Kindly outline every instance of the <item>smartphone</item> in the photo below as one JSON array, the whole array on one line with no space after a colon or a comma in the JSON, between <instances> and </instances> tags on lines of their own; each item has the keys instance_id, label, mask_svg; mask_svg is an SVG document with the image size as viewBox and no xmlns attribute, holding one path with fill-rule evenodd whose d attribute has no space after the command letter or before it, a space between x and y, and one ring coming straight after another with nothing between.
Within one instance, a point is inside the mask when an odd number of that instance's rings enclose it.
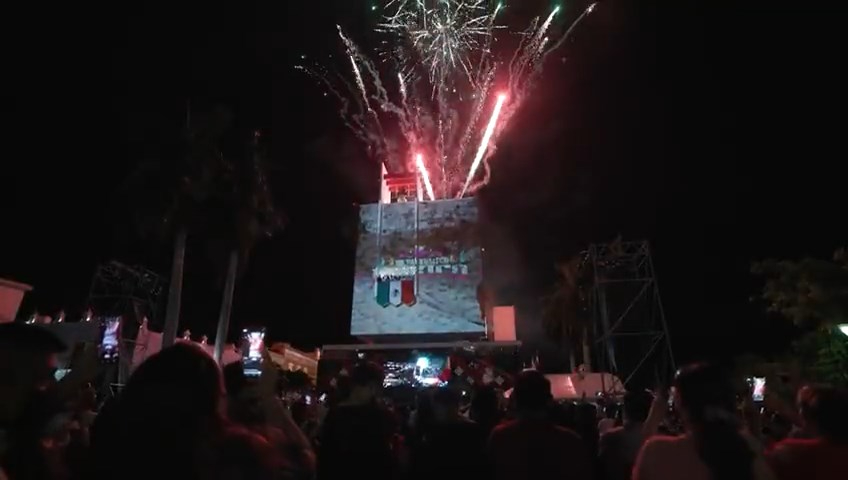
<instances>
[{"instance_id":1,"label":"smartphone","mask_svg":"<svg viewBox=\"0 0 848 480\"><path fill-rule=\"evenodd\" d=\"M242 332L242 360L245 376L254 377L258 377L261 373L262 355L264 351L264 342L265 328L245 328Z\"/></svg>"},{"instance_id":2,"label":"smartphone","mask_svg":"<svg viewBox=\"0 0 848 480\"><path fill-rule=\"evenodd\" d=\"M764 397L766 384L766 377L751 377L749 380L749 384L751 385L751 389L752 401L756 402L760 402L764 401Z\"/></svg>"},{"instance_id":3,"label":"smartphone","mask_svg":"<svg viewBox=\"0 0 848 480\"><path fill-rule=\"evenodd\" d=\"M99 344L99 355L102 362L109 363L113 363L117 361L119 357L119 343L120 337L121 317L106 317L101 323L101 336Z\"/></svg>"}]
</instances>

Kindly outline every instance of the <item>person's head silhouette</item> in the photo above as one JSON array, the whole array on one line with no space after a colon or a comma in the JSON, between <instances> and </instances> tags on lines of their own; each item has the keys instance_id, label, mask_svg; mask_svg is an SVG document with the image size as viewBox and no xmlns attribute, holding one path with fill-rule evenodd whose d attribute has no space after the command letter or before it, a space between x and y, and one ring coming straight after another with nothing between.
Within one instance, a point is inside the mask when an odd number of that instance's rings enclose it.
<instances>
[{"instance_id":1,"label":"person's head silhouette","mask_svg":"<svg viewBox=\"0 0 848 480\"><path fill-rule=\"evenodd\" d=\"M536 370L525 370L519 374L516 380L512 395L516 409L519 414L540 414L546 412L552 400L551 385L550 381L540 372Z\"/></svg>"}]
</instances>

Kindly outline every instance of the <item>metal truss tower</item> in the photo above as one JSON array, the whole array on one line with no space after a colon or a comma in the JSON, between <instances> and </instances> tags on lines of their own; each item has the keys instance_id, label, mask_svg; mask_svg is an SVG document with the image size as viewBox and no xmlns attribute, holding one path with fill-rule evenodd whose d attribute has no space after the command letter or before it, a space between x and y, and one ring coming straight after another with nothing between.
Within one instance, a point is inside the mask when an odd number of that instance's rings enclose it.
<instances>
[{"instance_id":1,"label":"metal truss tower","mask_svg":"<svg viewBox=\"0 0 848 480\"><path fill-rule=\"evenodd\" d=\"M106 373L102 388L120 386L128 375L132 355L139 326L145 317L151 325L157 322L163 311L162 301L168 284L160 275L142 266L128 266L115 260L99 265L94 275L88 297L87 304L96 319L107 317L121 317L119 365Z\"/></svg>"},{"instance_id":2,"label":"metal truss tower","mask_svg":"<svg viewBox=\"0 0 848 480\"><path fill-rule=\"evenodd\" d=\"M626 242L618 240L610 243L590 245L585 266L592 281L590 304L594 321L595 349L598 370L614 373L628 386L654 387L665 384L673 373L675 368L672 348L648 242L644 241Z\"/></svg>"},{"instance_id":3,"label":"metal truss tower","mask_svg":"<svg viewBox=\"0 0 848 480\"><path fill-rule=\"evenodd\" d=\"M89 293L88 304L96 316L123 316L127 318L132 317L135 321L140 323L143 317L147 317L150 323L154 323L160 315L162 294L167 284L158 274L142 266L128 266L116 261L112 261L101 265L96 270Z\"/></svg>"}]
</instances>

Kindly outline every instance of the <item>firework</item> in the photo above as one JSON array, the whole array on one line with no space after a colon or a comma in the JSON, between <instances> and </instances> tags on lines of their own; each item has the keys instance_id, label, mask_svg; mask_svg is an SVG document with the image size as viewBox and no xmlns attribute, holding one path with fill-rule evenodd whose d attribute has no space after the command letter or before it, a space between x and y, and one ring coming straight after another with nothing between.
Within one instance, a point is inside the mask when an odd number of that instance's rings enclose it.
<instances>
[{"instance_id":1,"label":"firework","mask_svg":"<svg viewBox=\"0 0 848 480\"><path fill-rule=\"evenodd\" d=\"M472 163L467 177L462 189L458 196L461 198L468 189L481 162L488 149L503 106L507 95L502 93L498 95L494 109L483 135L480 145Z\"/></svg>"},{"instance_id":2,"label":"firework","mask_svg":"<svg viewBox=\"0 0 848 480\"><path fill-rule=\"evenodd\" d=\"M520 107L541 72L546 55L563 45L577 25L595 8L593 3L573 20L564 33L551 38L556 18L561 15L560 6L537 18L523 32L512 32L498 21L505 4L486 0L387 0L382 6L382 17L375 28L385 38L384 47L373 56L366 55L339 26L338 33L350 66L349 74L328 71L319 64L296 66L322 83L327 93L337 97L344 124L369 147L369 152L393 171L417 171L430 199L461 196L474 191L488 181L489 171L487 160L513 115ZM511 51L499 51L497 41L502 34L519 36L519 46ZM485 173L483 181L473 182L481 164ZM492 111L485 125L481 124L483 112ZM479 145L473 157L468 153L472 144ZM383 77L395 80L384 85Z\"/></svg>"},{"instance_id":3,"label":"firework","mask_svg":"<svg viewBox=\"0 0 848 480\"><path fill-rule=\"evenodd\" d=\"M387 3L386 8L392 13L386 17L384 22L378 25L378 29L396 34L406 39L413 49L417 51L420 61L427 67L429 81L435 94L443 86L452 82L455 72L461 72L469 84L475 85L477 79L474 53L488 50L495 25L493 21L501 7L499 3L494 12L490 11L487 0L468 1L438 0L429 2L422 0L392 0Z\"/></svg>"},{"instance_id":4,"label":"firework","mask_svg":"<svg viewBox=\"0 0 848 480\"><path fill-rule=\"evenodd\" d=\"M428 171L423 160L423 156L421 153L417 153L415 158L416 162L416 167L418 170L420 176L424 183L428 196L431 201L435 199L435 194L430 180Z\"/></svg>"}]
</instances>

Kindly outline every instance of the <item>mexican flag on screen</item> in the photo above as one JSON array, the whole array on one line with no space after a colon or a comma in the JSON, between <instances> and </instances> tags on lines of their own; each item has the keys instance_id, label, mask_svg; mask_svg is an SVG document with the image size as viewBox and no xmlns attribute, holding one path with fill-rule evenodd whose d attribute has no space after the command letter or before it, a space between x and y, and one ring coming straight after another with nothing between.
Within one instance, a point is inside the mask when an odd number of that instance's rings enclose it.
<instances>
[{"instance_id":1,"label":"mexican flag on screen","mask_svg":"<svg viewBox=\"0 0 848 480\"><path fill-rule=\"evenodd\" d=\"M395 306L405 305L410 306L416 303L414 278L410 277L409 278L389 279L377 279L375 283L375 297L376 301L380 306L385 307L390 305Z\"/></svg>"}]
</instances>

